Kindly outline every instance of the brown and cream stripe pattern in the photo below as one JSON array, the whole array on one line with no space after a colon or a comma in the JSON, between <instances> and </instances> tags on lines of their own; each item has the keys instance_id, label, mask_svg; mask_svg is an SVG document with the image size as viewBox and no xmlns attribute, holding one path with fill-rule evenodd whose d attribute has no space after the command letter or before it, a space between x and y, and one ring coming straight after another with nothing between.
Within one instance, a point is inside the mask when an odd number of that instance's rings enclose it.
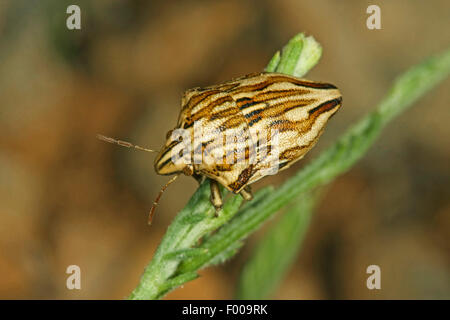
<instances>
[{"instance_id":1,"label":"brown and cream stripe pattern","mask_svg":"<svg viewBox=\"0 0 450 320\"><path fill-rule=\"evenodd\" d=\"M193 163L193 172L197 175L204 175L217 181L231 191L238 193L247 185L254 182L267 175L265 168L274 161L279 165L279 169L285 169L303 157L316 143L330 117L340 108L342 99L339 91L335 86L330 84L305 80L277 73L254 73L219 85L188 90L183 96L182 107L177 127L189 131L189 136L193 143L191 154L193 161L195 153L203 153L202 163ZM186 163L171 161L171 154L181 152L181 141L173 141L170 137L154 163L156 171L161 174L170 174L184 172ZM272 140L276 131L276 142Z\"/></svg>"}]
</instances>

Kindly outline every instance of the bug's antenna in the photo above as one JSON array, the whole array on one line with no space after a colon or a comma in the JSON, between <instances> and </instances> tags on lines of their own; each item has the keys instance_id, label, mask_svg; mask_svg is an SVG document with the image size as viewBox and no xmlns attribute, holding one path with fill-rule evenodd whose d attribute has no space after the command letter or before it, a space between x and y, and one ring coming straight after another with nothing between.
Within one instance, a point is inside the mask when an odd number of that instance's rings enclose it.
<instances>
[{"instance_id":1,"label":"bug's antenna","mask_svg":"<svg viewBox=\"0 0 450 320\"><path fill-rule=\"evenodd\" d=\"M134 149L150 152L157 152L157 151L139 146L138 145L134 145L129 142L125 141L119 140L109 137L99 134L97 134L97 138L100 140L110 143L119 145L124 147L131 148L136 148Z\"/></svg>"},{"instance_id":2,"label":"bug's antenna","mask_svg":"<svg viewBox=\"0 0 450 320\"><path fill-rule=\"evenodd\" d=\"M161 189L157 197L153 203L152 207L150 210L148 220L148 224L151 225L155 211L156 208L159 202L162 195L168 186L175 181L179 174L171 178Z\"/></svg>"}]
</instances>

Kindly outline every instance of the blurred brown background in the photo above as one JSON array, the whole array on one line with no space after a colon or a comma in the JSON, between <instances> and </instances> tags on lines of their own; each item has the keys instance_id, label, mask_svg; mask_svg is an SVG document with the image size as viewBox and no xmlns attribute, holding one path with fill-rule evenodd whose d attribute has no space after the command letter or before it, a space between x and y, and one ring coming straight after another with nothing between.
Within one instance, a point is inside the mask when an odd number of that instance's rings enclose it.
<instances>
[{"instance_id":1,"label":"blurred brown background","mask_svg":"<svg viewBox=\"0 0 450 320\"><path fill-rule=\"evenodd\" d=\"M450 1L301 1L297 0L257 1L110 1L54 1L1 0L0 8L0 298L121 299L131 292L175 213L184 206L196 187L194 179L182 178L169 188L159 205L152 227L146 225L147 212L156 194L168 178L155 175L153 168L153 155L132 151L95 140L96 132L120 138L153 148L160 148L166 133L176 123L182 91L192 87L213 84L262 69L273 54L295 34L302 31L314 36L324 47L321 62L308 74L308 78L334 83L342 90L344 106L332 120L317 147L297 166L260 182L254 188L267 184L279 184L328 146L353 122L375 107L398 74L430 55L446 49L450 38ZM448 79L388 127L364 159L332 184L315 214L297 262L274 297L279 299L390 298L450 298L450 206L449 83ZM257 237L252 237L238 256L223 266L203 270L200 278L171 293L169 299L232 299L237 276ZM82 30L73 32L66 28L66 8L70 3L81 6ZM82 274L82 290L66 290L66 267L72 264L80 265ZM382 30L366 29L366 8L370 3L381 6ZM381 291L366 289L366 267L372 263L381 266Z\"/></svg>"}]
</instances>

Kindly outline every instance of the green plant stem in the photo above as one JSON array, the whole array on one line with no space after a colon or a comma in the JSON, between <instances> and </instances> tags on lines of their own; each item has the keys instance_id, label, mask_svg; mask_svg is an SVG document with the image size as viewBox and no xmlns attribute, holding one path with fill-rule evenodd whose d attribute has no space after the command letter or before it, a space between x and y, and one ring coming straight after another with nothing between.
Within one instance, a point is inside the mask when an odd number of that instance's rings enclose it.
<instances>
[{"instance_id":1,"label":"green plant stem","mask_svg":"<svg viewBox=\"0 0 450 320\"><path fill-rule=\"evenodd\" d=\"M306 193L299 197L288 211L282 214L281 218L265 233L263 238L258 244L242 270L238 285L237 296L238 299L266 299L274 292L286 272L294 260L299 250L309 224L313 209L316 202L317 196Z\"/></svg>"},{"instance_id":2,"label":"green plant stem","mask_svg":"<svg viewBox=\"0 0 450 320\"><path fill-rule=\"evenodd\" d=\"M202 254L202 250L197 250L193 248L200 238L227 222L238 209L242 201L239 197L234 197L226 202L220 216L215 217L215 210L210 203L209 198L209 181L205 181L195 193L186 206L175 218L169 227L150 264L146 268L138 286L133 292L129 298L132 299L153 299L158 298L170 290L178 285L178 281L172 281L175 277L172 277L174 274L180 261L189 257ZM184 273L189 275L184 283L187 279L194 278L192 273ZM169 285L171 281L174 286ZM181 275L178 279L183 279Z\"/></svg>"}]
</instances>

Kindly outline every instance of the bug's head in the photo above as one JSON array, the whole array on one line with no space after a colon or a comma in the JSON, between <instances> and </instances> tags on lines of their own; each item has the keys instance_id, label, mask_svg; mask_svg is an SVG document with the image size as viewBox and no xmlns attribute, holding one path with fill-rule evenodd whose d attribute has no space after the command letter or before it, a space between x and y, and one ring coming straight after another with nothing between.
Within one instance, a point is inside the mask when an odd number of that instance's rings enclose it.
<instances>
[{"instance_id":1,"label":"bug's head","mask_svg":"<svg viewBox=\"0 0 450 320\"><path fill-rule=\"evenodd\" d=\"M186 144L190 138L179 132L180 128L175 130L171 130L167 133L166 142L164 146L155 159L154 166L156 173L162 175L168 175L184 173L185 175L190 176L193 174L193 167L189 159L191 154L186 154L187 147Z\"/></svg>"}]
</instances>

